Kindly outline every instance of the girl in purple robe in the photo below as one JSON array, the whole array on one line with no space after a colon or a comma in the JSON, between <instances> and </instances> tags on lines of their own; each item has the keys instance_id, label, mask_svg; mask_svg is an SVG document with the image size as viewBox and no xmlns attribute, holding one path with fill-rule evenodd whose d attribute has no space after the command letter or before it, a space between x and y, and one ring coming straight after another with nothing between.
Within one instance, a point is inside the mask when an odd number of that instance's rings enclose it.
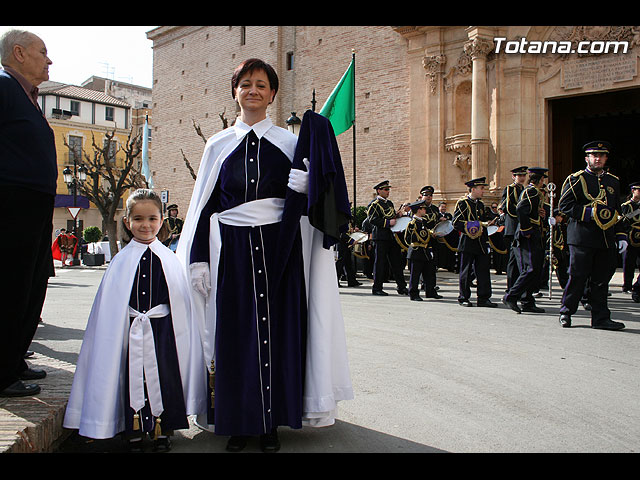
<instances>
[{"instance_id":1,"label":"girl in purple robe","mask_svg":"<svg viewBox=\"0 0 640 480\"><path fill-rule=\"evenodd\" d=\"M202 397L204 382L191 382L191 365L203 366L199 339L192 336L191 320L186 279L182 266L175 254L161 243L156 236L162 224L162 202L152 190L140 189L128 197L124 222L132 241L112 259L96 295L85 333L64 422L65 427L79 429L79 435L94 439L109 438L122 433L130 450L142 451L147 436L151 439L154 451L171 449L170 437L174 430L190 428L187 415L198 411L202 407L190 405L190 399Z\"/></svg>"}]
</instances>

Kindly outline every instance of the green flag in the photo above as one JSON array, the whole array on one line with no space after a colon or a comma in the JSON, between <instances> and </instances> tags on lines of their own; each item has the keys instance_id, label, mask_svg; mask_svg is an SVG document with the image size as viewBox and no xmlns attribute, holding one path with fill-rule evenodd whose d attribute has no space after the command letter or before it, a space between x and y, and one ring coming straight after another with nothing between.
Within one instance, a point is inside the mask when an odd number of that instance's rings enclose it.
<instances>
[{"instance_id":1,"label":"green flag","mask_svg":"<svg viewBox=\"0 0 640 480\"><path fill-rule=\"evenodd\" d=\"M329 97L319 113L329 119L334 130L335 135L337 136L350 128L355 120L355 97L354 88L355 84L354 65L353 59L350 65Z\"/></svg>"}]
</instances>

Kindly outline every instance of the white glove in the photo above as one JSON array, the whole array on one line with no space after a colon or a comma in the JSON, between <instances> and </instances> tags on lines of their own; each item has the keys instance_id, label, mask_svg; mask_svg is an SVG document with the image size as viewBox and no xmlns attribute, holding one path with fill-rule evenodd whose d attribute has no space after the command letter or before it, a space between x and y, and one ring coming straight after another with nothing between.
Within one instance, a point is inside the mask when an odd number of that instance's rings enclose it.
<instances>
[{"instance_id":1,"label":"white glove","mask_svg":"<svg viewBox=\"0 0 640 480\"><path fill-rule=\"evenodd\" d=\"M291 189L299 193L304 194L308 194L309 174L309 160L305 157L303 161L306 167L306 171L299 169L291 169L287 186Z\"/></svg>"},{"instance_id":2,"label":"white glove","mask_svg":"<svg viewBox=\"0 0 640 480\"><path fill-rule=\"evenodd\" d=\"M620 254L622 254L626 251L628 244L626 240L619 240L618 243L618 250Z\"/></svg>"},{"instance_id":3,"label":"white glove","mask_svg":"<svg viewBox=\"0 0 640 480\"><path fill-rule=\"evenodd\" d=\"M556 225L556 221L555 217L551 217L548 219L549 225L553 226Z\"/></svg>"},{"instance_id":4,"label":"white glove","mask_svg":"<svg viewBox=\"0 0 640 480\"><path fill-rule=\"evenodd\" d=\"M190 274L191 286L204 297L208 296L211 289L210 274L210 268L208 263L204 262L198 262L196 263L190 264Z\"/></svg>"}]
</instances>

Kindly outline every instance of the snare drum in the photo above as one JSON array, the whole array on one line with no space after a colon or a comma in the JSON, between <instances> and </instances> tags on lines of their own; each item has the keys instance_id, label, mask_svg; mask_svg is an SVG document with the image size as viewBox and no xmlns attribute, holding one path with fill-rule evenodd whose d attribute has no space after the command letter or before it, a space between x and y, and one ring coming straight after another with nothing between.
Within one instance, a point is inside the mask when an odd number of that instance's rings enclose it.
<instances>
[{"instance_id":1,"label":"snare drum","mask_svg":"<svg viewBox=\"0 0 640 480\"><path fill-rule=\"evenodd\" d=\"M404 216L396 219L396 221L395 225L390 228L392 232L397 233L397 232L401 232L405 230L411 221L411 217Z\"/></svg>"},{"instance_id":2,"label":"snare drum","mask_svg":"<svg viewBox=\"0 0 640 480\"><path fill-rule=\"evenodd\" d=\"M444 237L450 233L454 230L453 224L451 220L444 220L435 225L433 232L434 237Z\"/></svg>"}]
</instances>

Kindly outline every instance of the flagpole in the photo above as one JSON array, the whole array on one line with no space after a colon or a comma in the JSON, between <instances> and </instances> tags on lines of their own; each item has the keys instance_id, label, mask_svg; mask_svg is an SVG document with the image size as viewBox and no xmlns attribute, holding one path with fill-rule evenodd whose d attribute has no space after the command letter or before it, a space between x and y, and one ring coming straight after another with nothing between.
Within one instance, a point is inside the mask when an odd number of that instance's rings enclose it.
<instances>
[{"instance_id":1,"label":"flagpole","mask_svg":"<svg viewBox=\"0 0 640 480\"><path fill-rule=\"evenodd\" d=\"M356 198L356 137L355 114L355 49L352 49L353 76L353 88L354 110L354 119L352 123L353 147L353 218L355 223L356 213L356 205L357 207Z\"/></svg>"}]
</instances>

